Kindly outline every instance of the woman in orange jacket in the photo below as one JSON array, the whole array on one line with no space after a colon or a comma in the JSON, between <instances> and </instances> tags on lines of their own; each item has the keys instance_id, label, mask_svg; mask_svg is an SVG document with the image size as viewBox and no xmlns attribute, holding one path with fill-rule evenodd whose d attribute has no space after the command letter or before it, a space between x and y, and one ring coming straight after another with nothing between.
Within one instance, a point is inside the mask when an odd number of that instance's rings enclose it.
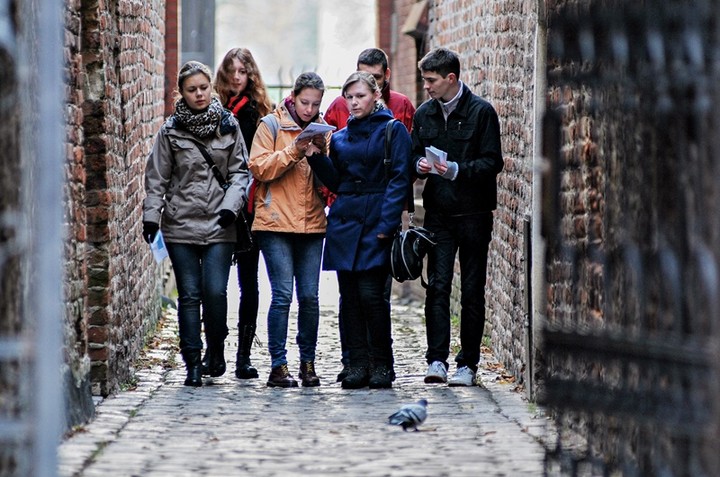
<instances>
[{"instance_id":1,"label":"woman in orange jacket","mask_svg":"<svg viewBox=\"0 0 720 477\"><path fill-rule=\"evenodd\" d=\"M258 184L254 200L255 217L252 229L256 236L266 264L272 291L271 305L268 314L268 343L272 368L267 385L273 387L298 387L297 383L288 370L286 346L289 310L292 300L294 282L299 306L297 342L300 356L299 376L303 386L318 386L320 382L314 367L319 318L318 287L324 236L326 228L325 204L318 190L319 186L305 156L320 147L326 154L328 137L321 135L302 139L298 138L303 129L312 122L324 123L318 114L324 91L324 83L316 73L302 73L296 80L290 96L283 100L271 115L262 120L254 137L250 155L249 168Z\"/></svg>"}]
</instances>

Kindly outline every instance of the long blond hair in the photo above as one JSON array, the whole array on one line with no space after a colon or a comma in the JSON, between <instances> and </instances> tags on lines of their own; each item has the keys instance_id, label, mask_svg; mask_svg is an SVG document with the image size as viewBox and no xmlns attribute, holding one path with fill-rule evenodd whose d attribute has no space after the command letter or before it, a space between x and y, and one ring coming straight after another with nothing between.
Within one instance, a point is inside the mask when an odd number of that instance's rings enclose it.
<instances>
[{"instance_id":1,"label":"long blond hair","mask_svg":"<svg viewBox=\"0 0 720 477\"><path fill-rule=\"evenodd\" d=\"M223 105L226 105L228 101L234 94L230 87L230 72L233 67L233 60L238 59L245 66L248 76L248 83L244 92L246 94L257 103L257 109L261 118L272 111L272 104L268 96L267 90L259 69L250 51L245 48L233 48L227 52L217 70L214 87Z\"/></svg>"}]
</instances>

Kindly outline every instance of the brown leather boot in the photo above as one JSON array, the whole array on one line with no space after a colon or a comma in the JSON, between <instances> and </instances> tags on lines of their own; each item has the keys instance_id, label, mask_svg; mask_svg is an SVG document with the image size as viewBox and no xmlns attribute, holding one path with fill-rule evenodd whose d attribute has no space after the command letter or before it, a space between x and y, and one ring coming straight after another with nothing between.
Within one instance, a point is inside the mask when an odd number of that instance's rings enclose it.
<instances>
[{"instance_id":1,"label":"brown leather boot","mask_svg":"<svg viewBox=\"0 0 720 477\"><path fill-rule=\"evenodd\" d=\"M311 362L302 362L300 366L299 377L301 379L301 383L303 387L313 387L320 386L320 380L315 371L314 366L314 362L310 361Z\"/></svg>"},{"instance_id":2,"label":"brown leather boot","mask_svg":"<svg viewBox=\"0 0 720 477\"><path fill-rule=\"evenodd\" d=\"M267 384L268 387L281 387L283 388L298 387L298 383L293 378L290 373L286 363L277 367L272 368L271 372L268 379Z\"/></svg>"}]
</instances>

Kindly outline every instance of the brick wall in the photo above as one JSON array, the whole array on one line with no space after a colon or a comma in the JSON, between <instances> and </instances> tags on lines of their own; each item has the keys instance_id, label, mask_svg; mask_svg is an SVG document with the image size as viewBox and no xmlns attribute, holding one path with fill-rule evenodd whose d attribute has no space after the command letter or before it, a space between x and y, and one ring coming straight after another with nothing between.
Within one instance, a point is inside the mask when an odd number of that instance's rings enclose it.
<instances>
[{"instance_id":1,"label":"brick wall","mask_svg":"<svg viewBox=\"0 0 720 477\"><path fill-rule=\"evenodd\" d=\"M505 169L498 177L498 208L495 214L494 229L488 264L486 331L491 338L493 350L506 367L521 380L525 363L526 345L524 294L525 290L523 250L529 245L523 236L523 221L532 211L533 149L534 109L533 104L535 31L537 22L536 2L528 0L501 0L481 1L452 0L429 2L427 45L418 44L408 35L398 39L399 50L394 63L393 85L396 89L412 94L416 87L414 75L417 67L418 48L447 47L459 53L461 60L461 79L475 93L491 102L499 113ZM406 0L395 1L395 11L401 13L400 26L414 2ZM459 275L455 281L451 312L459 316Z\"/></svg>"},{"instance_id":2,"label":"brick wall","mask_svg":"<svg viewBox=\"0 0 720 477\"><path fill-rule=\"evenodd\" d=\"M66 133L65 152L66 157L65 170L66 181L63 186L65 201L65 235L64 252L65 258L63 294L65 298L65 319L64 334L66 366L64 372L69 426L85 420L94 412L89 395L90 383L90 360L88 356L87 277L86 253L87 235L87 225L85 205L85 191L86 174L84 162L85 154L82 144L84 137L82 126L84 119L82 107L84 100L83 86L85 79L81 46L81 20L80 1L66 1L65 16L64 53L65 57L65 96L66 104L65 129Z\"/></svg>"},{"instance_id":3,"label":"brick wall","mask_svg":"<svg viewBox=\"0 0 720 477\"><path fill-rule=\"evenodd\" d=\"M159 314L158 290L160 273L140 236L145 158L151 149L154 134L162 123L164 108L164 0L141 1L131 0L84 2L70 0L66 4L65 54L67 61L67 161L66 206L68 235L65 248L66 262L66 352L77 386L90 379L93 394L106 396L132 377L131 363L143 344L144 336Z\"/></svg>"},{"instance_id":4,"label":"brick wall","mask_svg":"<svg viewBox=\"0 0 720 477\"><path fill-rule=\"evenodd\" d=\"M180 8L179 3L183 0L166 0L165 27L165 103L164 114L166 118L174 112L174 92L176 88L175 81L179 69L180 47L179 35L180 29Z\"/></svg>"}]
</instances>

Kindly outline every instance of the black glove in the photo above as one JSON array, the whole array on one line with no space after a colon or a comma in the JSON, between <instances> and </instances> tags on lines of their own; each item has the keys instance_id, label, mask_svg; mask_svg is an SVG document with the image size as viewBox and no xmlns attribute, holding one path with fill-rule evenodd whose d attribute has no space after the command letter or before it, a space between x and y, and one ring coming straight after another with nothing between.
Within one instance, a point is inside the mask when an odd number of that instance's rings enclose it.
<instances>
[{"instance_id":1,"label":"black glove","mask_svg":"<svg viewBox=\"0 0 720 477\"><path fill-rule=\"evenodd\" d=\"M233 212L227 209L222 209L219 213L219 218L218 222L221 227L225 228L234 223L236 216Z\"/></svg>"},{"instance_id":2,"label":"black glove","mask_svg":"<svg viewBox=\"0 0 720 477\"><path fill-rule=\"evenodd\" d=\"M143 222L143 227L142 236L144 240L148 243L152 243L159 229L159 224L152 222Z\"/></svg>"}]
</instances>

